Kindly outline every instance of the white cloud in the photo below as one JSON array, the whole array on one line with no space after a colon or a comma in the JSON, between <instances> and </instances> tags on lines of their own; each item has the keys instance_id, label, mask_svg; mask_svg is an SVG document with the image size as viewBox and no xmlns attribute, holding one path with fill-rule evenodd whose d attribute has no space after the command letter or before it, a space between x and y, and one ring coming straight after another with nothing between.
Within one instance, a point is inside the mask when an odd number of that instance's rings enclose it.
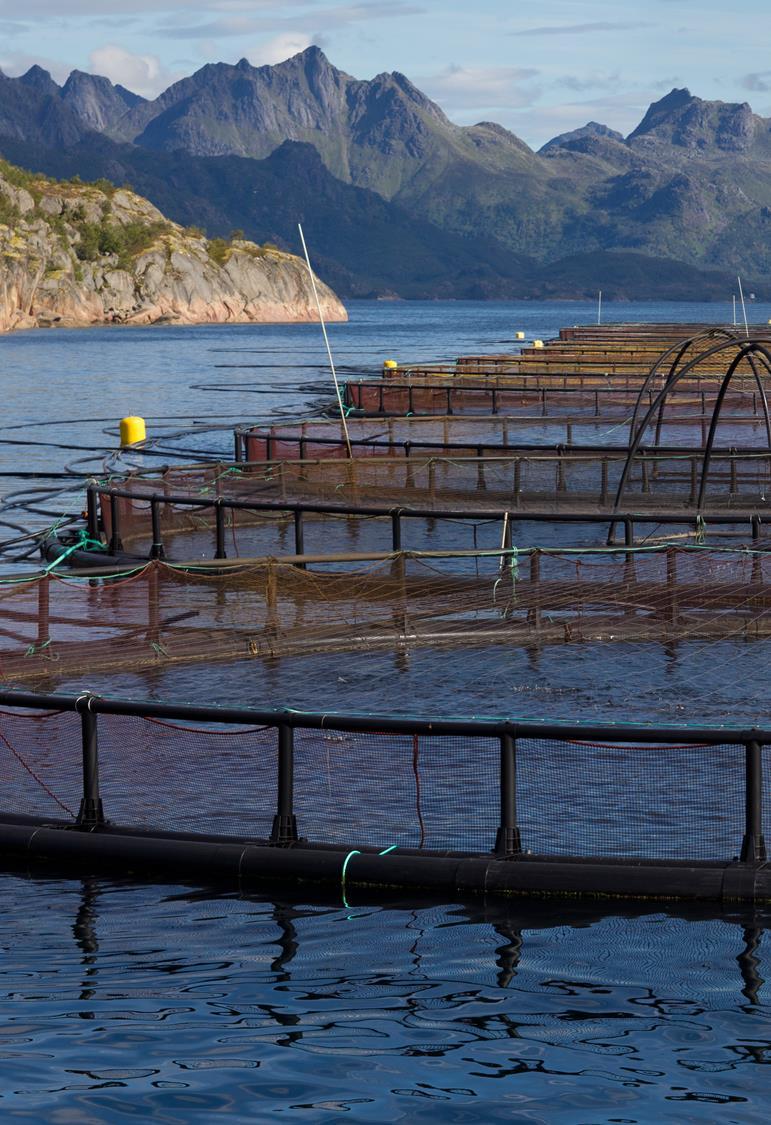
<instances>
[{"instance_id":1,"label":"white cloud","mask_svg":"<svg viewBox=\"0 0 771 1125\"><path fill-rule=\"evenodd\" d=\"M272 65L281 62L303 51L315 41L309 34L289 32L275 36L275 37L249 49L244 55L253 66Z\"/></svg>"},{"instance_id":2,"label":"white cloud","mask_svg":"<svg viewBox=\"0 0 771 1125\"><path fill-rule=\"evenodd\" d=\"M448 110L495 109L513 109L531 105L538 95L538 89L531 84L539 75L539 71L532 68L508 67L466 67L451 65L438 74L417 79L415 83Z\"/></svg>"},{"instance_id":3,"label":"white cloud","mask_svg":"<svg viewBox=\"0 0 771 1125\"><path fill-rule=\"evenodd\" d=\"M89 56L89 63L91 71L96 74L108 77L113 83L120 84L132 91L146 97L155 97L172 83L177 76L166 71L156 56L134 54L115 44L107 44L92 51Z\"/></svg>"}]
</instances>

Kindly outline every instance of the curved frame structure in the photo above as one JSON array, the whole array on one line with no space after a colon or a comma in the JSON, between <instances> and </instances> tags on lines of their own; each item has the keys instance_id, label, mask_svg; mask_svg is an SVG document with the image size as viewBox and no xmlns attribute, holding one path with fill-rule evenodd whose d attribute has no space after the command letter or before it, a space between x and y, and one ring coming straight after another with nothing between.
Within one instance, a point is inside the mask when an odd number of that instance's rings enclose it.
<instances>
[{"instance_id":1,"label":"curved frame structure","mask_svg":"<svg viewBox=\"0 0 771 1125\"><path fill-rule=\"evenodd\" d=\"M638 422L642 398L659 372L661 359L651 370L640 390L630 426L630 441L625 464L619 482L614 502L614 512L620 509L632 468L641 447L644 434L658 413L657 434L658 439L663 412L669 393L704 361L729 349L736 349L736 353L729 364L721 381L713 410L703 456L696 509L701 509L704 499L715 435L726 393L741 362L747 358L753 372L763 405L769 449L771 449L771 421L766 393L756 359L760 361L764 373L771 378L771 337L752 337L742 340L722 328L704 335L709 338L719 335L730 337L700 352L678 369L678 364L687 350L698 337L678 345L676 357L661 389L651 402L642 420Z\"/></svg>"}]
</instances>

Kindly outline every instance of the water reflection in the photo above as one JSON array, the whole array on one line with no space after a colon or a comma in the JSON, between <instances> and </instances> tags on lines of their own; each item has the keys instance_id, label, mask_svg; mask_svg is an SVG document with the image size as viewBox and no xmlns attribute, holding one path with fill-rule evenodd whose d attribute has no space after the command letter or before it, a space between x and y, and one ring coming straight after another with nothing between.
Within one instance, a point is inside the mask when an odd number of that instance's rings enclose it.
<instances>
[{"instance_id":1,"label":"water reflection","mask_svg":"<svg viewBox=\"0 0 771 1125\"><path fill-rule=\"evenodd\" d=\"M0 969L0 1092L5 1118L41 1119L56 1105L65 1118L111 1123L139 1114L164 1122L206 1121L217 1111L245 1121L280 1111L335 1119L346 1112L373 1120L510 1120L548 1122L677 1119L679 1103L735 1104L743 1122L763 1119L766 1092L763 1065L771 1056L767 976L769 912L734 910L708 915L697 910L522 900L445 903L351 891L347 907L333 894L266 898L91 879L74 882L1 877L0 938L7 953Z\"/></svg>"}]
</instances>

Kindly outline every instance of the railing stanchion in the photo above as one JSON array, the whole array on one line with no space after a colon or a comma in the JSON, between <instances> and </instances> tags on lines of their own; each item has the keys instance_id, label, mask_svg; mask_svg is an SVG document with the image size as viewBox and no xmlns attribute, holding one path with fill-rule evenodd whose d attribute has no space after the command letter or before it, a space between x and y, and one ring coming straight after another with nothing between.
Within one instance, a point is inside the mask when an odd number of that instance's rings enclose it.
<instances>
[{"instance_id":1,"label":"railing stanchion","mask_svg":"<svg viewBox=\"0 0 771 1125\"><path fill-rule=\"evenodd\" d=\"M270 842L273 846L288 846L298 841L297 823L293 810L294 754L294 732L292 727L285 723L279 723L278 729L277 811L273 821Z\"/></svg>"},{"instance_id":2,"label":"railing stanchion","mask_svg":"<svg viewBox=\"0 0 771 1125\"><path fill-rule=\"evenodd\" d=\"M401 525L401 518L400 513L398 510L391 513L392 535L392 550L395 552L402 550Z\"/></svg>"},{"instance_id":3,"label":"railing stanchion","mask_svg":"<svg viewBox=\"0 0 771 1125\"><path fill-rule=\"evenodd\" d=\"M223 559L227 558L225 546L225 509L221 499L217 499L214 504L215 508L215 517L216 539L215 559Z\"/></svg>"},{"instance_id":4,"label":"railing stanchion","mask_svg":"<svg viewBox=\"0 0 771 1125\"><path fill-rule=\"evenodd\" d=\"M237 428L234 433L234 461L239 464L244 459L242 456L242 444L240 431Z\"/></svg>"},{"instance_id":5,"label":"railing stanchion","mask_svg":"<svg viewBox=\"0 0 771 1125\"><path fill-rule=\"evenodd\" d=\"M295 556L302 556L304 553L304 523L302 510L298 509L294 511L294 528L295 550ZM306 563L297 563L299 568L306 569Z\"/></svg>"},{"instance_id":6,"label":"railing stanchion","mask_svg":"<svg viewBox=\"0 0 771 1125\"><path fill-rule=\"evenodd\" d=\"M118 502L118 496L112 492L110 494L110 516L111 524L110 553L114 555L122 551L123 546L120 534L120 520Z\"/></svg>"},{"instance_id":7,"label":"railing stanchion","mask_svg":"<svg viewBox=\"0 0 771 1125\"><path fill-rule=\"evenodd\" d=\"M78 702L78 709L81 715L83 792L76 823L82 829L93 830L105 823L102 800L100 796L98 750L97 716L89 707L91 696L86 694Z\"/></svg>"},{"instance_id":8,"label":"railing stanchion","mask_svg":"<svg viewBox=\"0 0 771 1125\"><path fill-rule=\"evenodd\" d=\"M159 501L158 497L153 496L150 501L152 533L152 542L150 552L150 559L160 559L164 558L165 554L161 533Z\"/></svg>"},{"instance_id":9,"label":"railing stanchion","mask_svg":"<svg viewBox=\"0 0 771 1125\"><path fill-rule=\"evenodd\" d=\"M762 749L758 742L748 742L745 747L745 830L740 857L743 863L758 863L765 862L767 856L762 823Z\"/></svg>"},{"instance_id":10,"label":"railing stanchion","mask_svg":"<svg viewBox=\"0 0 771 1125\"><path fill-rule=\"evenodd\" d=\"M516 802L516 742L510 734L503 734L500 738L500 822L497 832L494 852L498 858L510 858L522 852L520 832L517 821Z\"/></svg>"},{"instance_id":11,"label":"railing stanchion","mask_svg":"<svg viewBox=\"0 0 771 1125\"><path fill-rule=\"evenodd\" d=\"M87 532L89 537L94 540L99 540L98 508L98 491L95 485L89 485L87 491Z\"/></svg>"}]
</instances>

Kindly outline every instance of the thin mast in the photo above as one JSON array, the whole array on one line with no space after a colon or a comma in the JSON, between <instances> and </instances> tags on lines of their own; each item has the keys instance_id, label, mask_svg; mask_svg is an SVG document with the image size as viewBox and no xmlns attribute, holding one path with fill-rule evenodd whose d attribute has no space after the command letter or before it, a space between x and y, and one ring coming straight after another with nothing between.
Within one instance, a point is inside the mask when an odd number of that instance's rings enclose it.
<instances>
[{"instance_id":1,"label":"thin mast","mask_svg":"<svg viewBox=\"0 0 771 1125\"><path fill-rule=\"evenodd\" d=\"M352 459L352 451L346 417L337 376L325 323L322 312L314 274L311 265L302 225L298 222L298 228L316 304L335 388L346 446L349 459Z\"/></svg>"}]
</instances>

